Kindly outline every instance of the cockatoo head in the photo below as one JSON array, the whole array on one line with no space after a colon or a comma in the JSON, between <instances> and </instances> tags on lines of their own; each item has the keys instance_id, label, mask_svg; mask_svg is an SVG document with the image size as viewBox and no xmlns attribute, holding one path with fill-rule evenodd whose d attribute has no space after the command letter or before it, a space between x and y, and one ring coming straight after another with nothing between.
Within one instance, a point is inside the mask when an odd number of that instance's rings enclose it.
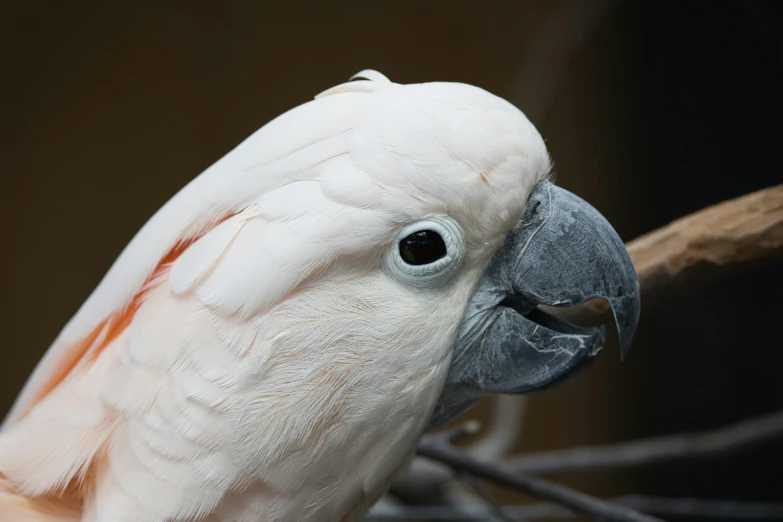
<instances>
[{"instance_id":1,"label":"cockatoo head","mask_svg":"<svg viewBox=\"0 0 783 522\"><path fill-rule=\"evenodd\" d=\"M458 83L395 84L376 71L363 71L355 80L335 87L268 123L186 186L144 226L64 331L19 398L11 417L19 417L36 402L79 339L88 338L112 314L133 312L148 288L168 285L169 295L195 303L194 318L206 309L214 314L216 342L241 347L253 356L252 372L242 378L248 410L239 416L267 426L263 437L281 437L292 424L274 421L275 412L259 394L273 396L278 407L289 397L299 397L296 408L339 412L364 422L363 413L418 405L431 411L430 428L446 422L487 393L521 393L544 387L571 373L598 352L604 343L603 330L578 327L544 313L536 305L569 306L597 297L606 299L613 308L624 354L633 336L640 310L637 275L621 240L603 217L586 202L549 182L550 161L543 139L524 114L509 103L481 89ZM343 401L348 393L365 393L363 401ZM362 404L358 411L339 411L339 404ZM269 446L247 438L248 451Z\"/></svg>"},{"instance_id":2,"label":"cockatoo head","mask_svg":"<svg viewBox=\"0 0 783 522\"><path fill-rule=\"evenodd\" d=\"M606 220L586 202L549 182L551 164L543 139L524 114L509 103L481 89L458 83L395 84L375 71L363 71L352 81L323 92L316 100L285 115L262 129L268 139L300 133L279 167L293 173L278 189L266 190L252 205L260 213L244 226L257 227L257 234L241 233L250 244L225 259L196 289L207 302L233 313L259 316L259 328L289 357L303 346L336 364L361 359L366 369L347 376L319 368L323 378L350 387L352 380L375 380L387 394L403 393L415 379L438 377L431 382L444 388L429 424L433 428L451 419L486 393L520 393L542 388L563 378L597 354L605 342L602 328L580 328L542 312L536 305L572 306L596 297L606 299L614 311L625 355L639 318L639 289L635 270L620 238ZM263 254L251 261L246 254L254 248ZM226 281L233 281L238 287L226 294ZM221 270L243 277L220 277ZM209 296L231 295L228 302Z\"/></svg>"}]
</instances>

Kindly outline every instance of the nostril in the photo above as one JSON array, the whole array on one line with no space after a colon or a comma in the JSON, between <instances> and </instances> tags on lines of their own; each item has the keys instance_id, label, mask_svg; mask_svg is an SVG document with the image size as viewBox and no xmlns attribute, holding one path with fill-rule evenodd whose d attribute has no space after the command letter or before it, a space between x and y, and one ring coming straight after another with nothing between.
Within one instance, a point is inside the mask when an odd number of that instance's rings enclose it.
<instances>
[{"instance_id":1,"label":"nostril","mask_svg":"<svg viewBox=\"0 0 783 522\"><path fill-rule=\"evenodd\" d=\"M520 295L513 295L505 297L501 302L500 305L514 310L521 315L525 316L535 309L537 305L536 303Z\"/></svg>"},{"instance_id":2,"label":"nostril","mask_svg":"<svg viewBox=\"0 0 783 522\"><path fill-rule=\"evenodd\" d=\"M532 199L529 203L524 216L524 222L531 223L534 219L542 203L540 199Z\"/></svg>"},{"instance_id":3,"label":"nostril","mask_svg":"<svg viewBox=\"0 0 783 522\"><path fill-rule=\"evenodd\" d=\"M531 213L534 214L536 213L538 209L541 204L541 201L537 200L533 202L533 206L531 210Z\"/></svg>"}]
</instances>

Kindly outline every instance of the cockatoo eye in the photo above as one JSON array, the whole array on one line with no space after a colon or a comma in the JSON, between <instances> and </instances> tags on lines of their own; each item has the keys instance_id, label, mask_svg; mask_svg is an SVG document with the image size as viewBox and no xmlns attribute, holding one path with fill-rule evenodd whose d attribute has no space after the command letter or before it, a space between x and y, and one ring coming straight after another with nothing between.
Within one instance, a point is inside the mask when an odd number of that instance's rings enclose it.
<instances>
[{"instance_id":1,"label":"cockatoo eye","mask_svg":"<svg viewBox=\"0 0 783 522\"><path fill-rule=\"evenodd\" d=\"M411 265L424 265L434 262L443 257L447 254L447 249L442 237L436 232L432 230L422 230L413 233L402 239L399 244L400 255L405 262Z\"/></svg>"},{"instance_id":2,"label":"cockatoo eye","mask_svg":"<svg viewBox=\"0 0 783 522\"><path fill-rule=\"evenodd\" d=\"M386 257L385 266L388 273L407 285L420 288L435 287L445 284L459 268L465 255L465 239L461 228L455 221L447 216L435 216L409 225L400 232L393 246Z\"/></svg>"}]
</instances>

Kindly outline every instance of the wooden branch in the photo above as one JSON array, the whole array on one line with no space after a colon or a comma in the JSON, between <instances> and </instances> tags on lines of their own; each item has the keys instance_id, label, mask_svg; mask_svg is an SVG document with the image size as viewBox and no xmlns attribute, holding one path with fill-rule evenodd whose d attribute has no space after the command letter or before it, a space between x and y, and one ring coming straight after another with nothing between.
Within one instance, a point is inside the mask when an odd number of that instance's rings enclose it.
<instances>
[{"instance_id":1,"label":"wooden branch","mask_svg":"<svg viewBox=\"0 0 783 522\"><path fill-rule=\"evenodd\" d=\"M742 421L714 430L701 433L672 435L639 440L612 445L592 446L536 453L508 459L506 462L509 469L532 473L550 474L577 471L630 467L674 461L686 460L728 455L749 449L772 440L783 440L783 410L768 415Z\"/></svg>"},{"instance_id":2,"label":"wooden branch","mask_svg":"<svg viewBox=\"0 0 783 522\"><path fill-rule=\"evenodd\" d=\"M497 504L473 474L457 474L457 479L467 486L485 505L488 512L491 516L501 522L515 522L514 518L505 512L504 508Z\"/></svg>"},{"instance_id":3,"label":"wooden branch","mask_svg":"<svg viewBox=\"0 0 783 522\"><path fill-rule=\"evenodd\" d=\"M641 511L668 516L703 518L714 520L783 521L783 503L765 502L657 497L638 495L630 495L608 499L613 503L623 505ZM483 509L448 506L401 506L380 511L372 511L366 518L367 522L418 520L453 522L476 522L486 520L487 512ZM560 505L547 503L504 507L505 513L516 520L523 520L565 518L576 516L574 512Z\"/></svg>"},{"instance_id":4,"label":"wooden branch","mask_svg":"<svg viewBox=\"0 0 783 522\"><path fill-rule=\"evenodd\" d=\"M710 271L714 267L720 269L722 275L751 263L766 259L783 256L783 185L778 185L709 207L701 211L678 220L665 227L632 241L628 246L630 253L638 272L643 294L668 290L674 284L686 283L697 276L701 280L700 271Z\"/></svg>"},{"instance_id":5,"label":"wooden branch","mask_svg":"<svg viewBox=\"0 0 783 522\"><path fill-rule=\"evenodd\" d=\"M616 499L617 502L636 509L661 515L683 517L697 517L712 520L741 520L745 521L758 520L783 520L783 504L771 502L746 502L730 500L707 500L687 498L676 498L654 497L639 495L630 495Z\"/></svg>"},{"instance_id":6,"label":"wooden branch","mask_svg":"<svg viewBox=\"0 0 783 522\"><path fill-rule=\"evenodd\" d=\"M508 469L500 463L485 463L477 460L456 450L441 437L435 436L422 440L416 454L445 464L457 472L470 474L519 491L563 505L575 512L586 514L601 520L616 522L662 522L660 519L638 512L624 506L614 504L524 473Z\"/></svg>"},{"instance_id":7,"label":"wooden branch","mask_svg":"<svg viewBox=\"0 0 783 522\"><path fill-rule=\"evenodd\" d=\"M671 297L674 289L681 292L714 279L727 276L763 261L783 258L783 185L778 185L712 206L675 221L664 227L629 242L627 247L638 273L644 304L661 300L662 296ZM556 308L546 307L548 311L575 322L592 323L601 322L610 310L604 300L593 300L578 307L570 308Z\"/></svg>"}]
</instances>

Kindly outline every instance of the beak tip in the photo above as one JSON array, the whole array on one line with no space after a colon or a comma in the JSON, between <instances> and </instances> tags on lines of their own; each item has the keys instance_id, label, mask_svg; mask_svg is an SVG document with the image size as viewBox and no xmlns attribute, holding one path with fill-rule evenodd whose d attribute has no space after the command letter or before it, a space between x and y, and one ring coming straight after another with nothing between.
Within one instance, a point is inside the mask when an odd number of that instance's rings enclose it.
<instances>
[{"instance_id":1,"label":"beak tip","mask_svg":"<svg viewBox=\"0 0 783 522\"><path fill-rule=\"evenodd\" d=\"M621 352L621 361L625 361L631 348L637 327L640 315L640 302L638 289L631 295L617 300L617 301L610 300L610 305L614 313L618 333Z\"/></svg>"},{"instance_id":2,"label":"beak tip","mask_svg":"<svg viewBox=\"0 0 783 522\"><path fill-rule=\"evenodd\" d=\"M621 362L625 362L626 359L630 350L630 344L632 343L621 343Z\"/></svg>"}]
</instances>

